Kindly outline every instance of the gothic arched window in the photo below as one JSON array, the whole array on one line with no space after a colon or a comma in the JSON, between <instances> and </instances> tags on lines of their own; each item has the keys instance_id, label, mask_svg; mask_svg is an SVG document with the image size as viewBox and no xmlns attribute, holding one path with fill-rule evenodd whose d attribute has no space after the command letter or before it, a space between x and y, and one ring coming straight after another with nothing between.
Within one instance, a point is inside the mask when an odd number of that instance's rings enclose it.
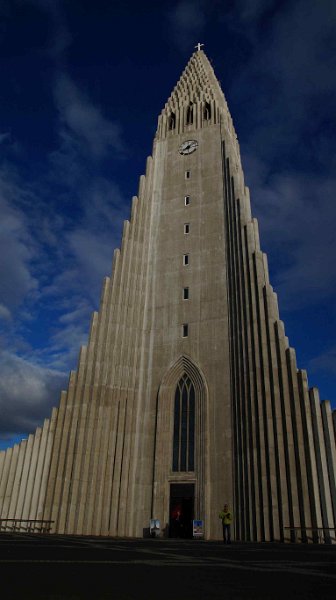
<instances>
[{"instance_id":1,"label":"gothic arched window","mask_svg":"<svg viewBox=\"0 0 336 600\"><path fill-rule=\"evenodd\" d=\"M206 102L204 108L204 119L206 120L210 120L211 116L211 108L210 103Z\"/></svg>"},{"instance_id":2,"label":"gothic arched window","mask_svg":"<svg viewBox=\"0 0 336 600\"><path fill-rule=\"evenodd\" d=\"M176 120L175 113L171 113L168 120L168 129L171 130L175 129L176 124Z\"/></svg>"},{"instance_id":3,"label":"gothic arched window","mask_svg":"<svg viewBox=\"0 0 336 600\"><path fill-rule=\"evenodd\" d=\"M174 425L173 448L173 471L194 471L194 449L195 427L195 392L194 387L189 377L185 374L180 380L177 385L175 393L174 412Z\"/></svg>"},{"instance_id":4,"label":"gothic arched window","mask_svg":"<svg viewBox=\"0 0 336 600\"><path fill-rule=\"evenodd\" d=\"M186 121L187 125L193 124L193 105L194 104L190 103L187 109Z\"/></svg>"}]
</instances>

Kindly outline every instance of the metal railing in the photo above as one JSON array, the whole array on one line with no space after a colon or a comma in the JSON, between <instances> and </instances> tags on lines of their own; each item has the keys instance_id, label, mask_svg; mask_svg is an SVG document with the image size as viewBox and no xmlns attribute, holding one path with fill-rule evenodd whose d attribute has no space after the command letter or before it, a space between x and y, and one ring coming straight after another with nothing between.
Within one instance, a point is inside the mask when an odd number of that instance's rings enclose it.
<instances>
[{"instance_id":1,"label":"metal railing","mask_svg":"<svg viewBox=\"0 0 336 600\"><path fill-rule=\"evenodd\" d=\"M299 539L299 535L301 532L301 542L316 541L321 544L324 543L330 544L336 542L336 528L320 527L299 527L284 527L284 530L290 531L292 540L294 543L298 543ZM307 532L312 532L309 536Z\"/></svg>"},{"instance_id":2,"label":"metal railing","mask_svg":"<svg viewBox=\"0 0 336 600\"><path fill-rule=\"evenodd\" d=\"M49 533L54 522L55 521L47 520L24 519L14 518L0 518L0 532L14 532L37 533Z\"/></svg>"}]
</instances>

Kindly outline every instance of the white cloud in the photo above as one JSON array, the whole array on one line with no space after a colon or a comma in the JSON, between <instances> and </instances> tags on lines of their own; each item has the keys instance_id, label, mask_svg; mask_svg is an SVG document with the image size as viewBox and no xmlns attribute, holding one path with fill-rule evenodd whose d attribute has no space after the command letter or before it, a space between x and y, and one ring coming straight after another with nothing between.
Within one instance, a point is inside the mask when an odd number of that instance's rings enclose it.
<instances>
[{"instance_id":1,"label":"white cloud","mask_svg":"<svg viewBox=\"0 0 336 600\"><path fill-rule=\"evenodd\" d=\"M336 219L335 194L335 173L336 155L334 149L333 124L330 117L336 98L336 83L333 64L336 47L336 4L329 0L321 4L311 0L299 0L294 3L279 3L264 1L253 3L242 0L235 3L231 13L232 27L246 39L249 52L243 65L235 75L228 96L233 99L232 106L240 107L241 114L248 113L243 131L244 137L240 135L239 122L236 122L241 145L246 184L251 188L252 213L259 218L262 248L267 251L272 271L271 283L280 295L280 309L297 310L303 307L316 306L324 300L336 304L336 264L329 258L336 255L336 242L334 231ZM226 19L227 11L223 8L222 23Z\"/></svg>"},{"instance_id":2,"label":"white cloud","mask_svg":"<svg viewBox=\"0 0 336 600\"><path fill-rule=\"evenodd\" d=\"M65 137L64 139L68 144L72 142L76 144L77 151L84 148L93 158L100 159L112 150L122 153L123 145L121 138L120 126L106 119L98 108L92 104L88 98L81 92L67 74L63 73L58 76L56 81L54 90L56 103L59 111L61 122L65 128L65 136L70 135L71 139Z\"/></svg>"},{"instance_id":3,"label":"white cloud","mask_svg":"<svg viewBox=\"0 0 336 600\"><path fill-rule=\"evenodd\" d=\"M69 371L71 367L76 367L79 353L81 346L87 344L89 331L89 326L92 309L84 300L81 311L71 311L62 315L54 334L50 336L49 342L47 347L39 353L39 357L53 369Z\"/></svg>"},{"instance_id":4,"label":"white cloud","mask_svg":"<svg viewBox=\"0 0 336 600\"><path fill-rule=\"evenodd\" d=\"M170 11L169 15L170 31L178 47L184 51L193 49L193 47L199 40L197 39L203 30L206 23L206 18L204 4L203 0L182 0Z\"/></svg>"},{"instance_id":5,"label":"white cloud","mask_svg":"<svg viewBox=\"0 0 336 600\"><path fill-rule=\"evenodd\" d=\"M111 270L112 252L111 241L108 236L100 237L93 231L79 228L69 235L69 243L75 257L80 270L81 275L86 281L87 288L93 288L95 295L97 292L97 287L102 278L102 273L109 274Z\"/></svg>"},{"instance_id":6,"label":"white cloud","mask_svg":"<svg viewBox=\"0 0 336 600\"><path fill-rule=\"evenodd\" d=\"M10 311L7 307L2 304L0 304L0 319L7 320L7 321L11 320L12 316Z\"/></svg>"},{"instance_id":7,"label":"white cloud","mask_svg":"<svg viewBox=\"0 0 336 600\"><path fill-rule=\"evenodd\" d=\"M336 375L336 346L333 346L318 356L314 358L310 361L309 366L312 372L319 371Z\"/></svg>"},{"instance_id":8,"label":"white cloud","mask_svg":"<svg viewBox=\"0 0 336 600\"><path fill-rule=\"evenodd\" d=\"M15 173L10 171L13 154L8 153L6 169L0 175L0 275L2 283L0 290L0 317L3 330L0 338L1 346L6 349L2 354L0 364L0 405L2 430L9 432L30 432L50 411L50 407L58 402L60 388L65 385L68 371L76 365L80 345L87 342L91 312L97 308L103 276L110 274L113 250L119 243L124 211L124 201L116 185L112 181L99 177L100 167L108 156L121 157L124 147L119 124L108 119L97 105L76 84L65 71L64 52L71 40L61 0L22 0L47 14L50 22L50 32L47 44L43 51L53 59L55 67L53 94L58 117L59 146L47 157L47 163L39 165L39 177L37 181L31 179L28 186L17 162ZM0 132L0 143L5 148L10 137L9 132ZM17 1L8 4L8 14L12 17ZM93 165L96 170L88 172L87 165ZM62 192L57 191L62 180Z\"/></svg>"},{"instance_id":9,"label":"white cloud","mask_svg":"<svg viewBox=\"0 0 336 600\"><path fill-rule=\"evenodd\" d=\"M326 89L335 88L335 81L330 76L330 71L334 66L333 46L335 48L336 18L336 6L333 0L325 0L322 5L312 0L299 0L295 3L288 5L288 9L279 14L275 20L272 35L273 52L277 51L273 58L277 61L277 70L283 79L290 78L303 93L309 92L319 94Z\"/></svg>"},{"instance_id":10,"label":"white cloud","mask_svg":"<svg viewBox=\"0 0 336 600\"><path fill-rule=\"evenodd\" d=\"M251 184L251 198L254 215L258 217L260 228L262 249L268 251L271 265L276 268L272 278L272 283L281 298L280 308L296 310L305 306L313 306L327 299L336 302L336 263L329 258L336 255L336 241L334 232L336 220L336 208L334 200L336 185L336 180L330 177L314 175L309 176L303 173L286 173L269 175L265 165L254 158L244 160L246 167L246 181Z\"/></svg>"},{"instance_id":11,"label":"white cloud","mask_svg":"<svg viewBox=\"0 0 336 600\"><path fill-rule=\"evenodd\" d=\"M0 279L2 283L0 290L0 302L10 312L22 302L24 297L38 288L38 283L32 272L31 264L36 255L37 247L30 231L24 211L16 207L16 203L21 201L24 194L23 190L4 173L0 173L0 212L1 216L0 227Z\"/></svg>"},{"instance_id":12,"label":"white cloud","mask_svg":"<svg viewBox=\"0 0 336 600\"><path fill-rule=\"evenodd\" d=\"M46 368L28 360L20 358L9 352L3 352L0 356L0 412L2 416L0 422L0 433L4 432L7 436L16 432L33 431L50 413L51 407L58 404L60 390L66 385L67 377L63 372L53 369Z\"/></svg>"},{"instance_id":13,"label":"white cloud","mask_svg":"<svg viewBox=\"0 0 336 600\"><path fill-rule=\"evenodd\" d=\"M52 160L45 167L50 169L48 174L41 172L38 181L24 185L20 172L2 171L0 179L0 275L2 282L0 290L0 317L3 328L0 340L3 351L0 363L0 398L1 428L8 433L32 431L49 413L52 405L57 405L61 387L66 387L67 373L76 365L80 345L87 343L91 313L97 307L103 276L110 274L113 249L118 245L124 213L124 202L116 184L97 175L91 180L86 170L87 160L103 158L108 150L120 148L121 144L118 128L105 119L97 108L84 97L70 80L64 75L58 97L61 122L60 127L61 146L52 158L58 155L58 163ZM63 189L60 203L54 183L61 178L59 166L66 167L71 150L71 173L76 177L62 178ZM83 143L87 149L85 157L82 151ZM38 339L35 345L35 327Z\"/></svg>"},{"instance_id":14,"label":"white cloud","mask_svg":"<svg viewBox=\"0 0 336 600\"><path fill-rule=\"evenodd\" d=\"M111 181L97 177L92 181L88 181L83 173L81 186L73 191L73 205L80 204L81 214L58 232L58 242L62 249L62 257L58 261L58 268L50 282L43 289L44 298L53 298L61 301L63 306L64 298L68 299L73 297L75 303L77 297L85 297L91 307L91 311L96 307L103 277L110 274L111 270L113 250L119 245L123 221L126 216L125 202L117 186ZM80 162L77 158L78 165L81 170Z\"/></svg>"},{"instance_id":15,"label":"white cloud","mask_svg":"<svg viewBox=\"0 0 336 600\"><path fill-rule=\"evenodd\" d=\"M253 2L250 0L235 0L234 9L242 20L250 22L259 18L265 11L270 9L275 6L277 0L253 0Z\"/></svg>"},{"instance_id":16,"label":"white cloud","mask_svg":"<svg viewBox=\"0 0 336 600\"><path fill-rule=\"evenodd\" d=\"M2 144L2 143L10 138L10 133L8 132L3 132L5 133L0 133L0 144Z\"/></svg>"},{"instance_id":17,"label":"white cloud","mask_svg":"<svg viewBox=\"0 0 336 600\"><path fill-rule=\"evenodd\" d=\"M317 135L323 116L323 107L329 110L328 102L333 101L327 95L336 91L336 81L334 75L334 56L336 49L336 4L331 0L326 0L322 5L314 0L298 0L294 3L286 3L278 5L273 18L269 18L267 29L258 26L255 18L256 33L246 62L234 79L232 92L235 97L239 97L254 107L255 91L260 90L258 105L252 112L256 128L252 135L257 135L261 148L266 137L272 131L275 151L283 144L296 144L303 127L310 129L311 135ZM248 37L243 20L240 20L241 33ZM314 106L314 100L320 98L319 106ZM265 4L263 9L267 13L267 1Z\"/></svg>"}]
</instances>

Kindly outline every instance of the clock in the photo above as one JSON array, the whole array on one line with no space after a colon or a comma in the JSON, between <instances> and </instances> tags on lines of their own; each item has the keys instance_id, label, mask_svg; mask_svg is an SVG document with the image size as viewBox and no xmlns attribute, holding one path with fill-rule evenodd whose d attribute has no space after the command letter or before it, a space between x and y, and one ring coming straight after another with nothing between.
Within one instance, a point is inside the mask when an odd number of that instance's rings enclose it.
<instances>
[{"instance_id":1,"label":"clock","mask_svg":"<svg viewBox=\"0 0 336 600\"><path fill-rule=\"evenodd\" d=\"M180 145L179 151L181 155L186 155L190 154L196 150L198 146L198 142L195 140L187 140Z\"/></svg>"}]
</instances>

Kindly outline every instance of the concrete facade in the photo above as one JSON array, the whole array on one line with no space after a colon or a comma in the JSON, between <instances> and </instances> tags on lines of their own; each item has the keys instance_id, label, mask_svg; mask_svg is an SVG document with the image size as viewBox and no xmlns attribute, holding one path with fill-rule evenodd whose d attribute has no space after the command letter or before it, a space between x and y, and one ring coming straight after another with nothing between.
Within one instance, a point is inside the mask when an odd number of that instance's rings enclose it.
<instances>
[{"instance_id":1,"label":"concrete facade","mask_svg":"<svg viewBox=\"0 0 336 600\"><path fill-rule=\"evenodd\" d=\"M19 445L0 454L0 517L41 518L54 521L52 531L60 533L142 537L151 517L159 518L167 534L169 530L172 485L193 485L194 518L204 519L206 539L219 539L222 533L218 513L225 501L233 507L235 536L238 540L318 540L318 528L329 541L336 520L335 479L335 418L327 401L320 405L317 389L309 390L306 373L297 369L294 349L290 349L279 314L276 295L269 282L267 260L260 248L257 222L251 215L249 192L245 185L237 138L223 93L203 50L194 53L159 117L152 156L147 159L146 174L141 177L138 196L133 198L130 221L125 221L121 249L115 250L112 275L104 280L99 312L93 314L88 346L81 348L77 371L70 374L68 390L62 393L60 404L44 427ZM186 443L191 468L173 468L174 439L179 439L179 461ZM180 381L187 381L195 402L180 399L181 415L177 417L176 389Z\"/></svg>"}]
</instances>

